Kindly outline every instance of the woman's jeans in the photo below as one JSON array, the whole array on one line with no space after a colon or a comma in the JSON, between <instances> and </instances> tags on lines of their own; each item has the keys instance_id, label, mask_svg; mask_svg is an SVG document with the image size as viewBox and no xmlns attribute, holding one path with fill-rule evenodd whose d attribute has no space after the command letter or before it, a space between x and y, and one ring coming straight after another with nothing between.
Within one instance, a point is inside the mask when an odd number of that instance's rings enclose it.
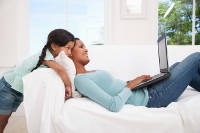
<instances>
[{"instance_id":1,"label":"woman's jeans","mask_svg":"<svg viewBox=\"0 0 200 133\"><path fill-rule=\"evenodd\" d=\"M149 95L149 100L147 106L148 107L165 107L172 102L176 101L179 97L184 91L187 87L189 85L198 91L200 91L200 52L195 52L197 53L194 53L185 58L182 62L178 62L172 65L169 69L171 73L171 75L169 78L157 83L153 85L148 87Z\"/></svg>"}]
</instances>

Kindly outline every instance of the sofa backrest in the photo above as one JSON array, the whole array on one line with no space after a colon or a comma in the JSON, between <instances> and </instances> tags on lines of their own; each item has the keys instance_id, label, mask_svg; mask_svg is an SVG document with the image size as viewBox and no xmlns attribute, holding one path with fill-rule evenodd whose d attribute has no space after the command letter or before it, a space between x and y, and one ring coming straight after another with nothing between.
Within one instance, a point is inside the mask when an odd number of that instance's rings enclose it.
<instances>
[{"instance_id":1,"label":"sofa backrest","mask_svg":"<svg viewBox=\"0 0 200 133\"><path fill-rule=\"evenodd\" d=\"M90 63L85 67L89 70L91 70L102 69L111 72L111 74L117 78L124 80L129 80L141 75L148 74L153 75L159 73L159 67L158 52L157 45L90 45L86 48L88 48L88 54L90 59ZM177 45L173 46L169 45L168 48L168 56L169 66L178 61L182 61L185 57L194 52L200 51L200 47L198 46L179 46Z\"/></svg>"}]
</instances>

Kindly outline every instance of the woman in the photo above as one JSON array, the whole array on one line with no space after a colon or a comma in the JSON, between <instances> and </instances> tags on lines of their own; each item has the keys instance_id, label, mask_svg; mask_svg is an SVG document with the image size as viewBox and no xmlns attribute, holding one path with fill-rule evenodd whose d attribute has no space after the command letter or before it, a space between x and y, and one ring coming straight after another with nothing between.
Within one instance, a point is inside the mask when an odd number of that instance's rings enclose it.
<instances>
[{"instance_id":1,"label":"woman","mask_svg":"<svg viewBox=\"0 0 200 133\"><path fill-rule=\"evenodd\" d=\"M106 108L111 111L116 112L120 111L124 104L131 104L136 106L157 107L165 107L172 102L176 101L179 96L181 95L188 85L189 85L198 91L200 91L200 53L198 52L190 55L181 62L177 62L170 67L171 76L169 78L151 86L146 87L138 90L134 90L134 86L147 79L151 79L150 75L144 75L137 78L128 82L125 82L114 78L107 72L102 70L90 71L86 71L85 67L90 61L88 57L88 51L82 41L78 39L76 39L74 48L72 48L72 56L69 57L73 60L76 68L75 86L80 93L98 103Z\"/></svg>"},{"instance_id":2,"label":"woman","mask_svg":"<svg viewBox=\"0 0 200 133\"><path fill-rule=\"evenodd\" d=\"M64 82L66 89L66 98L70 98L71 96L71 83L65 70L62 66L55 62L54 59L59 53L60 51L64 51L66 55L70 55L71 53L71 49L74 45L74 36L69 32L63 29L55 29L49 33L46 45L45 45L41 51L25 60L22 64L15 68L10 70L7 72L3 74L3 76L0 81L0 133L4 133L3 132L4 129L7 124L8 120L12 113L16 111L20 104L23 100L23 84L22 77L36 69L43 67L49 67L55 70Z\"/></svg>"}]
</instances>

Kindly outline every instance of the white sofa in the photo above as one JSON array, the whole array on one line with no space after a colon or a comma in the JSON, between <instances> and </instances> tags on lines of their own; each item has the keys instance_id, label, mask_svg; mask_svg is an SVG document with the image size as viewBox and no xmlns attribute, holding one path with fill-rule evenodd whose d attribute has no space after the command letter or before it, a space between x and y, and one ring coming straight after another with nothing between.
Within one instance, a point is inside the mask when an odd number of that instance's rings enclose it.
<instances>
[{"instance_id":1,"label":"white sofa","mask_svg":"<svg viewBox=\"0 0 200 133\"><path fill-rule=\"evenodd\" d=\"M200 121L200 112L199 114L200 106L200 93L190 88L185 91L183 95L179 98L178 102L170 104L168 107L154 109L143 107L136 107L132 105L125 105L120 112L116 113L110 112L99 105L86 98L76 98L68 100L65 103L63 99L64 95L64 86L58 75L52 69L40 69L24 77L25 101L25 111L28 131L31 133L56 133L54 132L62 133L66 132L71 133L113 133L111 132L120 133L133 133L131 132L153 133L157 132L162 133L184 133L182 132L191 133L199 133L200 131L199 125ZM149 75L157 74L159 71L158 53L156 45L102 45L98 46L88 46L90 61L86 68L93 70L98 69L103 69L109 71L113 76L126 81L143 74L151 74ZM198 46L168 46L169 65L181 60L191 53L200 51Z\"/></svg>"}]
</instances>

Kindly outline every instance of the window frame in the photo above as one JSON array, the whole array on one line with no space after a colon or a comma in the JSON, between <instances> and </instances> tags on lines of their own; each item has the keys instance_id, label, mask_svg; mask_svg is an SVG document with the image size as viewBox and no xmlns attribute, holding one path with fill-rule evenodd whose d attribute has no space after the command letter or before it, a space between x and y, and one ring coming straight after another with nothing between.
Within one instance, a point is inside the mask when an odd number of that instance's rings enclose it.
<instances>
[{"instance_id":1,"label":"window frame","mask_svg":"<svg viewBox=\"0 0 200 133\"><path fill-rule=\"evenodd\" d=\"M193 0L192 5L193 5L192 12L192 44L190 45L195 46L195 34L196 30L195 27L196 21L195 23L196 15L196 11L195 13L196 9L196 0ZM159 4L159 0L158 1L158 6ZM158 17L159 17L159 16L158 15Z\"/></svg>"}]
</instances>

